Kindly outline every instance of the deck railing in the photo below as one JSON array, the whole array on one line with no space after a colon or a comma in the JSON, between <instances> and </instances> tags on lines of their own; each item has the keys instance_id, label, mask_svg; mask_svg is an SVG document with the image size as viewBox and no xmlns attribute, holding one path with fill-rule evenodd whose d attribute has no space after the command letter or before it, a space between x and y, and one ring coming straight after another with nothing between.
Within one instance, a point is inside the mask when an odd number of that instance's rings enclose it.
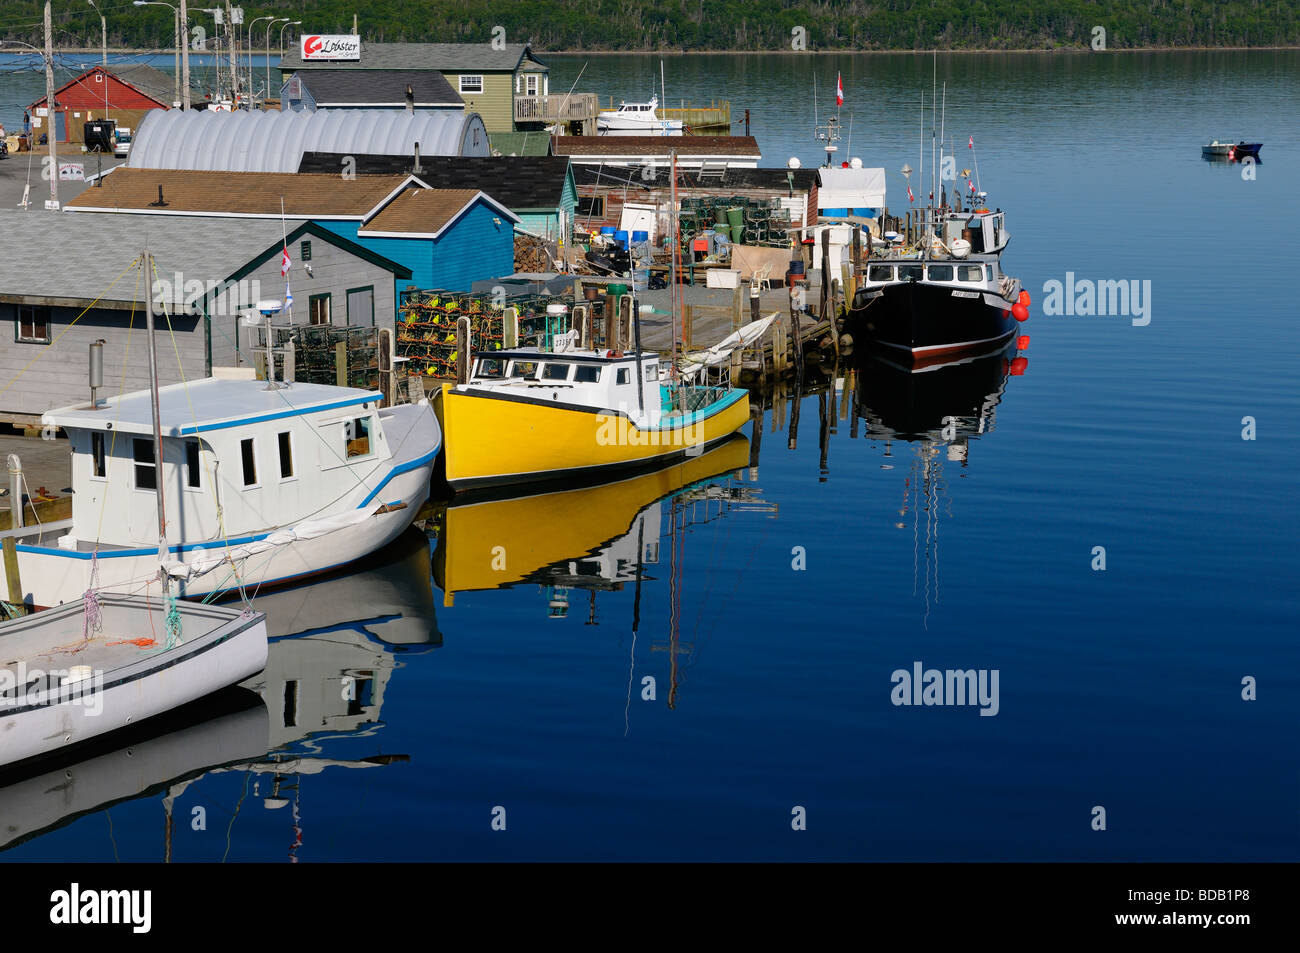
<instances>
[{"instance_id":1,"label":"deck railing","mask_svg":"<svg viewBox=\"0 0 1300 953\"><path fill-rule=\"evenodd\" d=\"M575 93L570 95L556 94L529 96L516 96L514 100L514 117L516 122L539 122L576 121L593 119L598 111L597 95L589 93Z\"/></svg>"}]
</instances>

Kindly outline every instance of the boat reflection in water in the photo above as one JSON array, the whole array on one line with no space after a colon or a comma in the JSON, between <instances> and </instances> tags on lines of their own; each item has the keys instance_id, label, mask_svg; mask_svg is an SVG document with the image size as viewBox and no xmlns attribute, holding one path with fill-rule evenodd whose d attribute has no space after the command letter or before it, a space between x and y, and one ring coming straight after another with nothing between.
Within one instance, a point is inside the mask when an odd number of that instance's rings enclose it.
<instances>
[{"instance_id":1,"label":"boat reflection in water","mask_svg":"<svg viewBox=\"0 0 1300 953\"><path fill-rule=\"evenodd\" d=\"M256 597L256 607L267 614L271 640L266 670L236 687L53 757L0 769L0 851L122 802L163 793L164 860L171 860L173 805L192 785L211 775L240 771L255 776L248 789L270 810L295 804L288 821L300 841L297 776L316 774L330 768L368 769L406 760L408 756L380 754L356 760L326 757L330 739L377 735L384 694L401 655L441 645L434 612L429 551L425 534L410 528L402 536L364 562L360 571L328 577L312 584Z\"/></svg>"},{"instance_id":2,"label":"boat reflection in water","mask_svg":"<svg viewBox=\"0 0 1300 953\"><path fill-rule=\"evenodd\" d=\"M434 579L444 592L444 605L452 606L457 592L503 588L527 582L553 588L614 589L638 579L643 565L657 563L661 526L660 508L651 504L697 483L746 467L749 462L749 441L739 434L708 451L640 476L590 487L510 498L463 502L455 498L438 520L438 546L434 556ZM552 615L563 616L565 602L552 599Z\"/></svg>"},{"instance_id":3,"label":"boat reflection in water","mask_svg":"<svg viewBox=\"0 0 1300 953\"><path fill-rule=\"evenodd\" d=\"M952 515L947 468L954 464L963 470L969 466L971 444L995 430L996 414L1010 376L1021 376L1027 368L1027 358L1018 356L1014 344L990 354L917 372L871 357L858 368L855 424L863 422L867 439L883 441L885 459L894 458L894 441L902 441L912 450L896 527L913 529L915 567L925 566L914 575L913 595L923 596L927 623L932 601L939 602L939 517ZM893 462L881 465L892 469Z\"/></svg>"}]
</instances>

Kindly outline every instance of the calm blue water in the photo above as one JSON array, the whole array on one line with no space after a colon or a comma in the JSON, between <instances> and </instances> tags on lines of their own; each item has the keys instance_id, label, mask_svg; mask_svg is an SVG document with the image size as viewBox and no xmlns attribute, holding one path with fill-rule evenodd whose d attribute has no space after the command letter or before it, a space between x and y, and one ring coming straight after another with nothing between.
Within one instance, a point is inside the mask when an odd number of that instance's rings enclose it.
<instances>
[{"instance_id":1,"label":"calm blue water","mask_svg":"<svg viewBox=\"0 0 1300 953\"><path fill-rule=\"evenodd\" d=\"M1000 362L919 386L933 413L900 414L909 384L865 367L857 439L848 419L836 421L820 480L819 399L805 396L795 451L767 414L758 470L713 483L766 503L719 505L657 503L635 520L601 496L576 522L619 555L649 552L633 644L634 583L598 593L592 626L588 589L570 587L562 619L535 575L509 589L457 593L451 607L426 579L429 550L479 545L474 522L462 537L412 541L385 566L263 605L294 632L357 623L276 643L272 660L328 718L285 728L282 683L228 731L183 746L196 765L161 756L157 784L202 767L203 756L246 731L259 765L297 755L346 761L400 753L410 760L370 767L291 765L276 775L239 770L202 775L176 799L175 860L548 859L1294 860L1298 854L1300 659L1295 637L1295 478L1300 352L1287 225L1296 215L1300 53L957 57L939 60L939 81L949 80L947 125L962 157L974 134L983 184L1016 235L1003 264L1034 293L1026 373L1003 380ZM918 98L932 70L928 57L692 57L667 61L668 99L726 97L750 112L767 164L818 157L804 113L814 73L828 92L841 69L854 124L852 153L889 170L891 206L901 206L900 165L918 166ZM164 849L163 789L101 809L94 798L112 772L87 770L85 816L3 853L6 860L161 860ZM999 712L891 704L891 672L924 667L999 670ZM1042 287L1065 277L1151 281L1151 324L1136 328L1127 317L1045 317ZM592 58L581 87L631 99L658 77L657 58ZM1248 136L1266 142L1255 179L1200 158L1199 145L1213 137ZM335 701L341 674L371 679L353 715ZM950 460L939 419L959 415L968 461ZM532 545L530 527L504 522L507 552ZM553 88L571 83L583 60L555 57ZM670 524L693 519L680 538L675 588ZM0 825L31 805L7 800L0 788ZM978 434L977 409L991 395L993 426ZM1255 417L1259 439L1242 440L1242 417ZM1244 677L1258 680L1258 701L1241 699ZM878 436L918 426L929 440ZM206 808L207 830L190 829L194 807ZM807 830L790 829L795 806L806 809ZM1095 805L1106 808L1106 831L1091 829ZM1095 546L1105 547L1106 571L1090 569ZM655 678L656 699L641 700L643 677ZM496 806L505 808L506 831L490 828Z\"/></svg>"}]
</instances>

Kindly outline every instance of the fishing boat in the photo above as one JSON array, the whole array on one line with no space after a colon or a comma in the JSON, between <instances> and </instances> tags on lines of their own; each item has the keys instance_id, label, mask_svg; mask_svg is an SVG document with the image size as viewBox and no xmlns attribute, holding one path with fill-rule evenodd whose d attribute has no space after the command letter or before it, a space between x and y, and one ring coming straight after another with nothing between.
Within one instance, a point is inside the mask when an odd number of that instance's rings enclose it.
<instances>
[{"instance_id":1,"label":"fishing boat","mask_svg":"<svg viewBox=\"0 0 1300 953\"><path fill-rule=\"evenodd\" d=\"M248 678L265 667L268 650L265 614L249 610L181 602L158 596L91 593L83 600L6 623L0 629L0 764L8 764L69 747L183 705Z\"/></svg>"},{"instance_id":2,"label":"fishing boat","mask_svg":"<svg viewBox=\"0 0 1300 953\"><path fill-rule=\"evenodd\" d=\"M468 383L444 384L435 404L446 445L442 455L447 483L456 491L507 484L574 480L653 466L700 453L738 431L749 419L748 392L723 384L690 384L677 379L662 380L659 356L650 352L583 349L576 346L576 330L557 336L550 349L537 346L475 353Z\"/></svg>"},{"instance_id":3,"label":"fishing boat","mask_svg":"<svg viewBox=\"0 0 1300 953\"><path fill-rule=\"evenodd\" d=\"M1262 147L1262 143L1239 140L1235 141L1214 139L1211 143L1202 146L1202 156L1209 157L1223 157L1234 159L1250 156L1257 157Z\"/></svg>"},{"instance_id":4,"label":"fishing boat","mask_svg":"<svg viewBox=\"0 0 1300 953\"><path fill-rule=\"evenodd\" d=\"M886 232L880 241L868 240L863 272L845 317L844 329L855 341L910 367L921 368L993 351L1009 343L1028 314L1031 298L1018 279L1004 274L1000 259L1010 240L1003 210L988 208L986 192L979 192L973 207L963 208L957 189L951 203L942 190L940 203L907 211L903 233Z\"/></svg>"},{"instance_id":5,"label":"fishing boat","mask_svg":"<svg viewBox=\"0 0 1300 953\"><path fill-rule=\"evenodd\" d=\"M597 116L597 132L602 135L654 135L677 136L683 135L684 129L682 120L662 119L658 117L659 100L657 96L652 96L648 102L621 102L617 110L600 111Z\"/></svg>"}]
</instances>

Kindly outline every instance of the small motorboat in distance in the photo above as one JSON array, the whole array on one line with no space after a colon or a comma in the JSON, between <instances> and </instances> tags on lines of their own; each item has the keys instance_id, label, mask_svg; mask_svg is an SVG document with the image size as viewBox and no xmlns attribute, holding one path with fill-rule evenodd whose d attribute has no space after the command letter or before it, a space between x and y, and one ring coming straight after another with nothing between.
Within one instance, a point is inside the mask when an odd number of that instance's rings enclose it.
<instances>
[{"instance_id":1,"label":"small motorboat in distance","mask_svg":"<svg viewBox=\"0 0 1300 953\"><path fill-rule=\"evenodd\" d=\"M269 657L265 614L237 607L205 605L154 596L101 593L0 625L0 765L56 751L176 708L248 678L264 668Z\"/></svg>"},{"instance_id":2,"label":"small motorboat in distance","mask_svg":"<svg viewBox=\"0 0 1300 953\"><path fill-rule=\"evenodd\" d=\"M1258 157L1259 152L1262 147L1262 143L1239 140L1235 142L1216 139L1209 144L1202 146L1202 155L1206 157L1222 157L1232 159L1240 158L1248 155Z\"/></svg>"},{"instance_id":3,"label":"small motorboat in distance","mask_svg":"<svg viewBox=\"0 0 1300 953\"><path fill-rule=\"evenodd\" d=\"M602 135L654 135L677 136L683 135L683 122L679 120L660 119L657 114L659 104L657 96L652 96L648 102L621 103L617 110L600 111L597 116L597 132Z\"/></svg>"}]
</instances>

